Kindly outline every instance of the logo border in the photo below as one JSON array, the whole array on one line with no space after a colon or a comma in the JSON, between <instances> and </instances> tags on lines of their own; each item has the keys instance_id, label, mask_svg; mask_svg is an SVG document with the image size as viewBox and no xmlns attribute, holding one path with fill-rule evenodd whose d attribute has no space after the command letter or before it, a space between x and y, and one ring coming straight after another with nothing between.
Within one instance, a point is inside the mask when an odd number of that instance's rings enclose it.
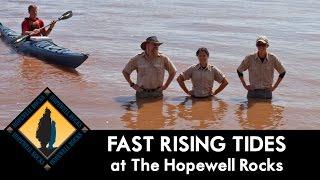
<instances>
[{"instance_id":1,"label":"logo border","mask_svg":"<svg viewBox=\"0 0 320 180\"><path fill-rule=\"evenodd\" d=\"M61 158L65 154L72 148L71 146L75 145L80 138L87 132L91 129L83 123L77 115L72 112L70 108L69 108L47 87L9 124L4 130L8 132L21 146L26 146L26 143L29 148L24 147L30 154L37 152L39 153L42 159L38 160L39 165L43 165L45 170L50 170L52 166L56 164ZM63 115L66 120L75 128L75 132L74 132L53 152L47 157L34 146L19 130L22 125L47 101L51 103L61 115ZM20 140L23 140L24 145L21 144ZM30 148L31 147L34 149L30 150ZM71 140L74 140L71 144ZM72 118L72 120L69 119Z\"/></svg>"}]
</instances>

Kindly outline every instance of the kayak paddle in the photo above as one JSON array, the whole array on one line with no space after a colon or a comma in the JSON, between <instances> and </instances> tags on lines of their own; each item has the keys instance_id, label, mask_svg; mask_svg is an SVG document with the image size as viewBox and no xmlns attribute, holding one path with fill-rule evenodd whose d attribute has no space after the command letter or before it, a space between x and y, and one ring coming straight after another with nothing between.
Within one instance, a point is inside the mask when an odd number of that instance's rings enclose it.
<instances>
[{"instance_id":1,"label":"kayak paddle","mask_svg":"<svg viewBox=\"0 0 320 180\"><path fill-rule=\"evenodd\" d=\"M68 11L66 12L60 17L55 21L57 22L61 20L65 20L71 18L73 14L72 11ZM16 44L14 43L19 43L27 38L28 38L33 35L35 34L33 33L32 33L28 35L23 35L17 38L13 43ZM39 29L40 31L45 28L50 26L51 24L51 23Z\"/></svg>"}]
</instances>

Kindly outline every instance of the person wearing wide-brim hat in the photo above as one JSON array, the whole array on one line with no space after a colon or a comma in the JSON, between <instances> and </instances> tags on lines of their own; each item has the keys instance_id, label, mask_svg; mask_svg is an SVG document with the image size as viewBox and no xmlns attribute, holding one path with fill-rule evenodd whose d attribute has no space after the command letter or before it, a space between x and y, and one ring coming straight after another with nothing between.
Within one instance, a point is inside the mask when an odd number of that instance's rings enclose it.
<instances>
[{"instance_id":1,"label":"person wearing wide-brim hat","mask_svg":"<svg viewBox=\"0 0 320 180\"><path fill-rule=\"evenodd\" d=\"M248 91L247 96L249 98L268 99L272 99L272 93L278 86L284 77L286 72L284 67L278 58L273 54L267 51L267 49L269 46L269 39L265 36L259 36L256 41L257 52L249 55L245 57L245 58L240 65L237 70L237 72L244 88ZM243 72L248 70L249 74L249 80L250 84L246 84L246 83L243 77ZM273 86L274 73L274 69L280 74L275 84Z\"/></svg>"},{"instance_id":2,"label":"person wearing wide-brim hat","mask_svg":"<svg viewBox=\"0 0 320 180\"><path fill-rule=\"evenodd\" d=\"M168 88L174 77L176 73L176 68L170 59L165 55L159 52L159 46L163 43L158 40L156 36L152 36L147 38L144 42L141 43L140 47L144 52L141 53L132 58L126 65L122 72L125 78L131 87L136 90L136 94L138 98L162 97L162 91ZM137 72L137 82L135 83L132 81L130 75L135 69ZM169 75L165 83L164 82L165 71L169 72Z\"/></svg>"}]
</instances>

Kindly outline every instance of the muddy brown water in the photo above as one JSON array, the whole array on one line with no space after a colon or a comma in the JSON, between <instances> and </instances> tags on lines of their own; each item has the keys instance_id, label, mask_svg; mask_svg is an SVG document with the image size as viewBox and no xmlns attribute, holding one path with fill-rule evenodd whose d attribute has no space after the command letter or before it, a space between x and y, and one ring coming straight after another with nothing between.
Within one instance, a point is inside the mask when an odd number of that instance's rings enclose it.
<instances>
[{"instance_id":1,"label":"muddy brown water","mask_svg":"<svg viewBox=\"0 0 320 180\"><path fill-rule=\"evenodd\" d=\"M69 9L74 10L74 16L70 19L58 23L50 36L58 44L76 51L80 51L91 54L89 59L76 70L70 70L57 67L36 59L17 54L0 41L0 129L5 128L46 86L53 90L91 129L320 129L320 100L320 71L319 67L320 31L320 2L316 1L250 1L174 1L105 1L101 0L85 1L58 1L39 1L39 15L47 23ZM174 80L161 100L136 101L134 93L122 76L121 71L127 61L141 51L138 46L148 35L156 35L164 43L159 49L169 56L177 67L179 73L189 66L197 62L194 51L201 46L207 46L211 53L210 62L222 70L229 80L229 86L215 98L197 100L186 97ZM246 92L241 85L235 70L246 55L255 51L255 38L263 33L269 37L271 45L269 50L279 56L287 71L286 77L275 92L273 101L247 101ZM1 1L0 22L20 32L20 23L27 14L26 10L31 1L10 1Z\"/></svg>"}]
</instances>

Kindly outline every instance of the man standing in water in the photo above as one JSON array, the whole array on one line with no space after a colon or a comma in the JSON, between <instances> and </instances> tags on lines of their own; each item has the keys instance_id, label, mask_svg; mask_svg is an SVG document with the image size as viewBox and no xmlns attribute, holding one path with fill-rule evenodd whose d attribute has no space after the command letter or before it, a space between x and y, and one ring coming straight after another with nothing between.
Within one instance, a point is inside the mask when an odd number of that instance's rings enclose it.
<instances>
[{"instance_id":1,"label":"man standing in water","mask_svg":"<svg viewBox=\"0 0 320 180\"><path fill-rule=\"evenodd\" d=\"M159 52L159 47L162 43L158 41L157 36L151 36L146 39L140 46L144 52L137 55L129 61L125 67L122 72L125 78L129 84L136 92L136 96L139 98L150 98L162 97L163 95L162 91L167 89L174 77L176 73L176 68L169 58L165 55ZM131 80L130 75L135 69L137 72L137 83L135 83ZM163 84L164 80L165 70L168 71L169 75L167 81Z\"/></svg>"},{"instance_id":2,"label":"man standing in water","mask_svg":"<svg viewBox=\"0 0 320 180\"><path fill-rule=\"evenodd\" d=\"M196 54L200 63L191 66L181 74L178 76L177 80L180 86L186 94L187 94L193 97L200 98L208 97L216 95L224 89L228 84L228 82L224 75L219 69L214 66L209 64L208 61L209 56L209 52L206 48L202 47L197 50ZM189 80L190 78L193 86L191 91L188 90L184 82L185 80ZM214 81L215 81L221 84L220 85L217 89L213 91L213 85Z\"/></svg>"},{"instance_id":3,"label":"man standing in water","mask_svg":"<svg viewBox=\"0 0 320 180\"><path fill-rule=\"evenodd\" d=\"M45 29L40 30L40 28L44 27L44 22L40 19L37 17L38 11L38 9L36 5L31 5L28 7L29 17L25 18L21 25L22 27L22 35L26 35L33 34L33 36L48 36L54 27L56 21L52 21L50 26L47 30Z\"/></svg>"},{"instance_id":4,"label":"man standing in water","mask_svg":"<svg viewBox=\"0 0 320 180\"><path fill-rule=\"evenodd\" d=\"M278 86L285 75L286 72L282 64L276 56L266 50L269 46L269 42L266 36L259 36L256 41L256 46L258 50L256 53L246 56L238 68L237 72L244 88L248 90L247 98L269 99L272 99L272 93ZM243 72L247 70L248 68L249 74L249 80L250 84L248 86L243 77ZM274 70L275 68L279 74L279 76L275 84L273 86Z\"/></svg>"}]
</instances>

